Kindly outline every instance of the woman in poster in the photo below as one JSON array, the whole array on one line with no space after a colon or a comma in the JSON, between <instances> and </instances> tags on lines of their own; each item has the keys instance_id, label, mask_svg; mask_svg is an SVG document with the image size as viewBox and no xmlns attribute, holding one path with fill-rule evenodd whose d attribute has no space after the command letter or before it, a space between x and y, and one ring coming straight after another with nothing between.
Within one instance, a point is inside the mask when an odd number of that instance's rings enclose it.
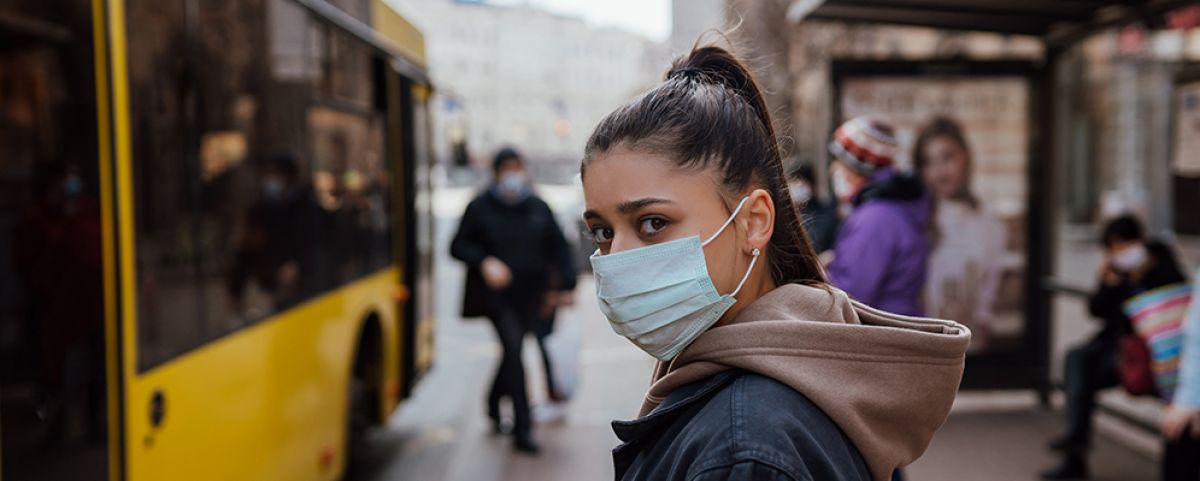
<instances>
[{"instance_id":1,"label":"woman in poster","mask_svg":"<svg viewBox=\"0 0 1200 481\"><path fill-rule=\"evenodd\" d=\"M971 189L973 161L966 137L960 125L952 119L939 116L921 129L914 146L913 157L916 172L934 198L933 208L936 230L934 247L929 260L925 297L927 313L932 317L959 319L973 331L974 337L969 353L986 351L994 314L994 305L1000 285L1007 235L1003 224L984 210Z\"/></svg>"}]
</instances>

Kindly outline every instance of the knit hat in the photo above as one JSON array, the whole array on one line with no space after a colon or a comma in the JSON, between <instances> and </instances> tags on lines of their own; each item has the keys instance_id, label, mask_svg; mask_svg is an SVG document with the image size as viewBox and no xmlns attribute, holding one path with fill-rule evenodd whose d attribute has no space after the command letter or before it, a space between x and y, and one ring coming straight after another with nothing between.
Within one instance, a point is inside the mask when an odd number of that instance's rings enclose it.
<instances>
[{"instance_id":1,"label":"knit hat","mask_svg":"<svg viewBox=\"0 0 1200 481\"><path fill-rule=\"evenodd\" d=\"M878 169L891 166L898 149L893 127L884 121L871 117L861 116L850 120L841 125L833 134L833 138L828 147L829 151L834 157L861 174L869 175Z\"/></svg>"}]
</instances>

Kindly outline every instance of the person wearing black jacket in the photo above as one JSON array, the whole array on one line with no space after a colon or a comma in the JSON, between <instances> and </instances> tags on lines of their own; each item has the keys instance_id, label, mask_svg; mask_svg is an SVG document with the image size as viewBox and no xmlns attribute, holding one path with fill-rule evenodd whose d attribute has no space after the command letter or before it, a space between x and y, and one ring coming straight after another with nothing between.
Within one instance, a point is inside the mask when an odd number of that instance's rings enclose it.
<instances>
[{"instance_id":1,"label":"person wearing black jacket","mask_svg":"<svg viewBox=\"0 0 1200 481\"><path fill-rule=\"evenodd\" d=\"M1118 371L1118 347L1120 338L1133 332L1132 322L1123 311L1123 304L1132 297L1147 290L1184 281L1185 277L1170 247L1160 242L1145 240L1141 223L1133 216L1121 216L1111 221L1105 226L1102 239L1106 248L1106 255L1101 268L1099 285L1089 300L1089 312L1104 322L1101 331L1088 342L1071 350L1066 357L1064 378L1066 399L1066 429L1063 435L1051 442L1051 449L1061 451L1064 457L1060 464L1042 473L1043 479L1082 479L1087 477L1086 454L1090 443L1095 397L1100 390L1116 386L1120 383Z\"/></svg>"},{"instance_id":2,"label":"person wearing black jacket","mask_svg":"<svg viewBox=\"0 0 1200 481\"><path fill-rule=\"evenodd\" d=\"M522 161L517 151L505 148L497 154L493 163L494 182L468 205L451 245L451 255L466 264L468 270L463 309L463 317L486 316L492 321L502 345L503 356L488 396L488 414L497 433L501 430L499 404L500 398L509 397L514 408L514 447L522 452L535 453L540 449L532 437L530 413L521 349L525 335L531 332L548 288L549 271L554 268L561 305L571 303L576 276L573 263L560 261L569 258L568 245L548 205L534 194Z\"/></svg>"}]
</instances>

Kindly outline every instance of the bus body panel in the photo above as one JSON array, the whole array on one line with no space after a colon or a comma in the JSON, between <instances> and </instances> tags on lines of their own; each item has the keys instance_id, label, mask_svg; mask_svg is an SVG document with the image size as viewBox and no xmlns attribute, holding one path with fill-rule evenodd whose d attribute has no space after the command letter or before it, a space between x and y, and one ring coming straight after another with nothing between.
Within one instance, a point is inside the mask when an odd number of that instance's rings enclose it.
<instances>
[{"instance_id":1,"label":"bus body panel","mask_svg":"<svg viewBox=\"0 0 1200 481\"><path fill-rule=\"evenodd\" d=\"M404 382L400 369L403 326L398 301L402 300L401 268L395 264L201 346L142 372L138 371L137 266L128 82L126 59L124 0L105 1L111 53L115 203L116 272L119 276L120 362L123 405L123 478L129 480L336 480L344 473L349 380L364 322L377 317L381 333L380 419L385 418L399 402ZM422 351L429 353L432 343L421 339ZM398 234L409 225L396 226ZM411 164L403 168L409 176Z\"/></svg>"},{"instance_id":2,"label":"bus body panel","mask_svg":"<svg viewBox=\"0 0 1200 481\"><path fill-rule=\"evenodd\" d=\"M378 316L386 339L396 339L396 304L379 301L393 297L398 272L390 268L204 346L131 379L128 394L130 480L172 479L177 480L334 480L343 469L348 383L354 350L364 321L372 315ZM160 426L151 426L152 399L159 391L166 401ZM384 342L385 357L396 357L395 342Z\"/></svg>"}]
</instances>

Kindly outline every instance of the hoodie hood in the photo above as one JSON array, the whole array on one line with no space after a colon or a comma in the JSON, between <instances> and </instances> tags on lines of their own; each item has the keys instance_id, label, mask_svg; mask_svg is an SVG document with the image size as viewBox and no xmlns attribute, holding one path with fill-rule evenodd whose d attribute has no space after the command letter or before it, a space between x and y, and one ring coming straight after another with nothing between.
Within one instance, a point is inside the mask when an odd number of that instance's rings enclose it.
<instances>
[{"instance_id":1,"label":"hoodie hood","mask_svg":"<svg viewBox=\"0 0 1200 481\"><path fill-rule=\"evenodd\" d=\"M902 211L902 216L923 230L928 228L930 224L930 211L931 203L925 187L917 177L897 172L890 168L880 170L872 174L869 184L856 194L852 202L855 208L859 208L866 204L878 202L886 202L893 205Z\"/></svg>"},{"instance_id":2,"label":"hoodie hood","mask_svg":"<svg viewBox=\"0 0 1200 481\"><path fill-rule=\"evenodd\" d=\"M659 362L641 410L642 417L659 405L674 389L727 370L740 369L766 376L793 388L815 403L837 424L860 451L875 480L889 480L893 470L918 459L948 415L961 380L970 332L965 326L951 321L901 316L880 311L854 301L838 289L787 284L768 293L739 313L731 322L708 330L670 363Z\"/></svg>"},{"instance_id":3,"label":"hoodie hood","mask_svg":"<svg viewBox=\"0 0 1200 481\"><path fill-rule=\"evenodd\" d=\"M914 176L899 173L890 168L884 168L873 173L868 184L854 197L853 202L855 206L859 205L869 200L878 199L901 201L916 201L925 197L925 189L921 181Z\"/></svg>"}]
</instances>

